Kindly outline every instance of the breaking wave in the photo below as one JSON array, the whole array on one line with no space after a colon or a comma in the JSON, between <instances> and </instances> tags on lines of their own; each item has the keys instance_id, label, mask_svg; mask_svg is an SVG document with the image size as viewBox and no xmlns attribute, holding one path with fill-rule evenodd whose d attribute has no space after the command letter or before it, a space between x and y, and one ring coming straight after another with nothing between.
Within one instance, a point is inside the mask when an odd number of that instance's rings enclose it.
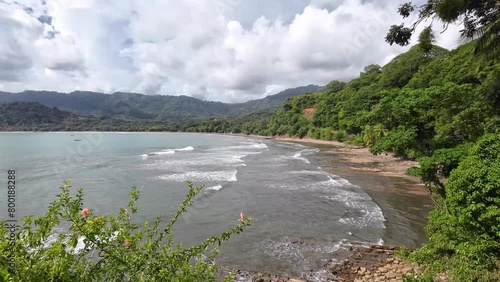
<instances>
[{"instance_id":1,"label":"breaking wave","mask_svg":"<svg viewBox=\"0 0 500 282\"><path fill-rule=\"evenodd\" d=\"M233 170L231 171L213 171L205 172L195 171L191 171L183 173L169 174L159 176L158 178L162 180L183 182L187 180L198 181L214 181L237 182L237 170Z\"/></svg>"}]
</instances>

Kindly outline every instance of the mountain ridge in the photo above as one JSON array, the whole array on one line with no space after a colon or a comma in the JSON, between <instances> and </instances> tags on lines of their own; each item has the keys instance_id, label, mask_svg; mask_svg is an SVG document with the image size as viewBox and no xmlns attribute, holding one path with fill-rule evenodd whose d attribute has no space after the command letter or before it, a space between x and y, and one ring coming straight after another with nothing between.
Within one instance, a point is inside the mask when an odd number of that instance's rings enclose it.
<instances>
[{"instance_id":1,"label":"mountain ridge","mask_svg":"<svg viewBox=\"0 0 500 282\"><path fill-rule=\"evenodd\" d=\"M273 111L283 104L286 99L290 97L318 91L322 87L311 85L287 89L277 94L268 96L264 98L245 102L232 104L220 102L201 100L190 96L154 95L148 95L135 93L117 92L110 94L88 91L75 91L67 93L52 91L42 91L26 90L18 93L0 92L0 102L37 102L50 107L55 107L59 109L81 114L104 115L137 120L150 120L183 121L193 119L217 118L237 116L259 111Z\"/></svg>"}]
</instances>

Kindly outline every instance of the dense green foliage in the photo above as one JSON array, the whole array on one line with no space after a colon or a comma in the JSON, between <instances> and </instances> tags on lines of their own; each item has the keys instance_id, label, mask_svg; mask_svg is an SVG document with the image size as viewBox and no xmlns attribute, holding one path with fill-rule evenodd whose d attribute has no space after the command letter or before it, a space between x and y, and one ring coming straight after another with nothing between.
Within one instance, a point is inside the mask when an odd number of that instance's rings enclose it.
<instances>
[{"instance_id":1,"label":"dense green foliage","mask_svg":"<svg viewBox=\"0 0 500 282\"><path fill-rule=\"evenodd\" d=\"M193 202L196 195L202 190L203 186L195 188L188 181L189 189L187 197L170 220L165 222L160 215L153 224L147 223L139 225L133 222L132 218L137 212L137 202L141 193L134 187L130 195L131 199L126 208L121 208L116 216L107 216L94 214L91 209L83 207L83 192L80 188L74 196L68 183L61 187L61 192L50 206L45 216L37 217L29 216L23 219L23 225L10 231L5 222L0 223L0 281L157 281L187 282L196 281L215 281L218 266L213 263L221 242L226 241L233 235L241 232L253 220L242 216L238 225L219 235L212 237L197 245L187 247L175 242L172 229L177 220ZM60 234L55 242L47 243L50 236L54 234L56 227L67 227L67 232ZM84 246L81 250L75 250L78 240L83 237Z\"/></svg>"},{"instance_id":2,"label":"dense green foliage","mask_svg":"<svg viewBox=\"0 0 500 282\"><path fill-rule=\"evenodd\" d=\"M210 118L221 118L232 117L260 111L272 111L279 107L289 97L316 91L320 88L314 84L285 90L277 94L266 97L262 99L249 101L244 103L229 104L219 102L203 101L195 98L183 96L145 95L128 93L115 93L111 95L93 92L84 92L80 91L67 94L54 92L40 91L26 91L19 93L0 92L0 102L12 102L21 101L38 102L49 107L53 107L81 114L103 115L136 120L154 120L170 122L186 122L194 119L198 120Z\"/></svg>"},{"instance_id":3,"label":"dense green foliage","mask_svg":"<svg viewBox=\"0 0 500 282\"><path fill-rule=\"evenodd\" d=\"M195 132L218 133L248 134L268 135L266 130L268 122L273 112L256 112L233 118L217 119L212 119L201 121L191 121L181 125L181 130L187 132Z\"/></svg>"},{"instance_id":4,"label":"dense green foliage","mask_svg":"<svg viewBox=\"0 0 500 282\"><path fill-rule=\"evenodd\" d=\"M452 148L465 143L476 141L486 133L499 133L500 107L500 64L495 60L480 59L471 55L474 41L450 52L435 45L430 51L415 46L406 53L399 55L386 65L382 67L375 65L367 66L360 76L347 83L344 88L338 88L334 91L327 89L321 93L306 95L292 98L280 109L275 112L269 124L269 134L274 135L286 135L302 137L308 134L313 138L333 140L336 134L349 135L353 142L369 145L374 153L385 151L401 156L417 158L428 156L439 149ZM305 108L312 108L314 113L311 118L306 118L304 112Z\"/></svg>"},{"instance_id":5,"label":"dense green foliage","mask_svg":"<svg viewBox=\"0 0 500 282\"><path fill-rule=\"evenodd\" d=\"M483 138L460 163L456 169L452 170L445 186L446 196L438 199L438 208L431 212L428 227L429 241L424 247L410 255L410 258L428 267L429 273L447 272L453 281L498 281L500 277L499 261L500 257L500 135L491 135Z\"/></svg>"},{"instance_id":6,"label":"dense green foliage","mask_svg":"<svg viewBox=\"0 0 500 282\"><path fill-rule=\"evenodd\" d=\"M309 118L305 112L307 109L311 109L314 105L318 103L321 97L319 94L309 94L290 99L285 102L282 108L276 111L272 117L269 124L269 134L274 135L284 135L286 134L294 136L303 137L307 135L310 121L307 119Z\"/></svg>"}]
</instances>

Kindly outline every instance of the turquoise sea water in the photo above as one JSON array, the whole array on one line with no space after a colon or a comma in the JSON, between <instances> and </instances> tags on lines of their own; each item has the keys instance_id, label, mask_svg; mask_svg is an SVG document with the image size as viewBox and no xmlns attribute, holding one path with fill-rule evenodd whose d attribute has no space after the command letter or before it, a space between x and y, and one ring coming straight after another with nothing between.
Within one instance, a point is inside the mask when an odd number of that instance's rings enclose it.
<instances>
[{"instance_id":1,"label":"turquoise sea water","mask_svg":"<svg viewBox=\"0 0 500 282\"><path fill-rule=\"evenodd\" d=\"M404 216L388 216L395 221L388 223L381 208L363 189L336 175L327 173L318 167L319 149L291 143L234 136L199 134L98 133L1 133L0 138L0 167L2 171L16 170L17 183L17 217L44 213L65 180L85 190L85 206L100 214L116 214L118 208L126 205L131 186L136 185L142 190L138 215L133 219L139 222L152 221L160 214L171 217L187 191L186 180L193 180L196 185L206 184L206 188L198 197L196 203L179 221L175 230L176 238L188 244L196 243L236 225L241 211L256 219L252 226L223 246L220 260L232 267L299 275L303 271L321 266L327 258L342 257L341 250L353 242L371 244L381 243L387 240L387 227L395 226L408 238L400 239L401 245L408 241L419 243L419 239ZM6 192L0 195L0 207L6 207ZM7 215L6 208L0 211L2 217Z\"/></svg>"}]
</instances>

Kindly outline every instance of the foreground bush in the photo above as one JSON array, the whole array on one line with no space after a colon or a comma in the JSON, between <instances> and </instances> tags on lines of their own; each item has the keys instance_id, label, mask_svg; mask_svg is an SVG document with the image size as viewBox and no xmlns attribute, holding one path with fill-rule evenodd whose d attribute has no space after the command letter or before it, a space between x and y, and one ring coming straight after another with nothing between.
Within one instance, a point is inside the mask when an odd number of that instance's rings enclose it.
<instances>
[{"instance_id":1,"label":"foreground bush","mask_svg":"<svg viewBox=\"0 0 500 282\"><path fill-rule=\"evenodd\" d=\"M241 216L239 225L217 236L208 239L202 243L188 248L173 241L172 227L203 187L193 188L192 183L188 182L189 192L175 214L164 227L161 215L152 225L147 221L142 227L131 222L131 216L137 213L137 202L140 194L134 186L130 195L131 199L126 208L121 208L117 216L101 216L93 213L91 209L83 208L83 192L80 188L74 196L70 194L71 187L68 182L61 188L61 192L50 206L45 216L39 217L30 216L22 219L23 225L16 230L15 242L11 240L9 232L3 221L0 230L0 281L173 281L215 281L217 269L214 260L221 242L229 239L231 235L240 233L253 219ZM54 229L65 222L70 224L66 233L60 234L56 241L47 245L50 236L54 234ZM83 249L75 250L79 238L85 238Z\"/></svg>"}]
</instances>

